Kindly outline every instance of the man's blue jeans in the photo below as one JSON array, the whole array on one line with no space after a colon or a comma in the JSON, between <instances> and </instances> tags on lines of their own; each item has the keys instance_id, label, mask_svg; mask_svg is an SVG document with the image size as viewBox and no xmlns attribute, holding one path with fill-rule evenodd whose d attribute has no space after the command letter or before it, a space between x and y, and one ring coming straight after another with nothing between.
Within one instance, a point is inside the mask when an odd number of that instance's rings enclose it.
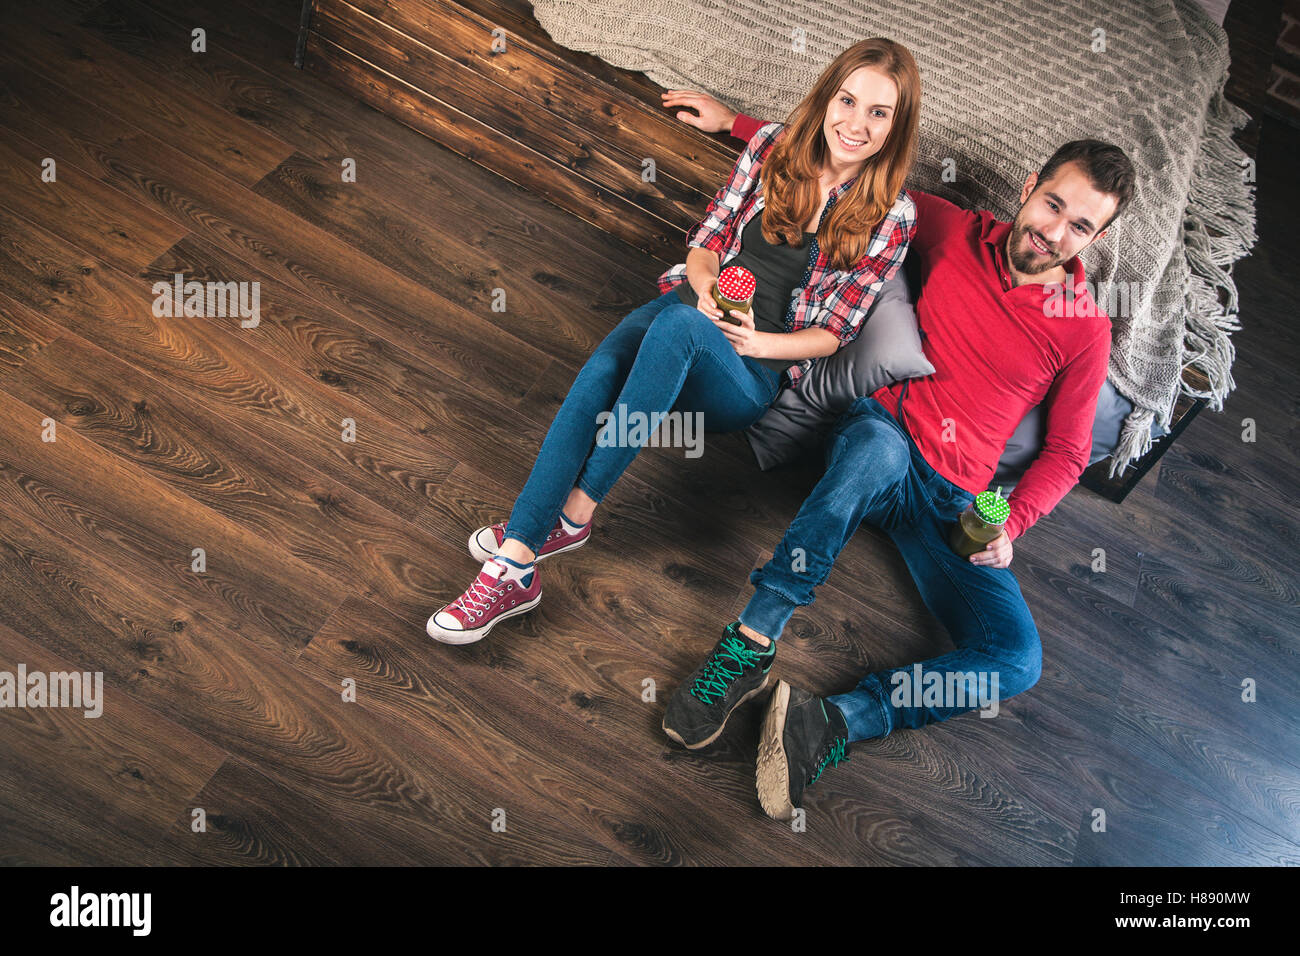
<instances>
[{"instance_id":1,"label":"man's blue jeans","mask_svg":"<svg viewBox=\"0 0 1300 956\"><path fill-rule=\"evenodd\" d=\"M564 502L575 485L599 504L642 447L631 443L596 443L601 429L598 416L625 406L626 414L641 412L652 422L654 413L702 413L704 429L715 432L738 431L753 423L767 410L780 388L781 374L737 353L727 337L702 311L681 302L675 289L629 313L601 342L578 374L547 433L529 477L512 510L505 534L536 552L554 526Z\"/></svg>"},{"instance_id":2,"label":"man's blue jeans","mask_svg":"<svg viewBox=\"0 0 1300 956\"><path fill-rule=\"evenodd\" d=\"M826 444L827 469L780 542L771 561L750 576L757 589L738 619L759 633L777 639L796 606L812 604L814 588L825 581L838 554L864 519L887 532L899 549L927 607L946 628L957 650L925 661L865 675L853 691L827 698L843 710L852 741L884 736L898 728L915 728L975 709L995 712L985 699L1002 700L1034 686L1041 672L1041 647L1038 632L1011 569L975 565L955 553L946 541L949 528L974 497L942 477L926 462L905 430L876 399L860 397L836 423Z\"/></svg>"}]
</instances>

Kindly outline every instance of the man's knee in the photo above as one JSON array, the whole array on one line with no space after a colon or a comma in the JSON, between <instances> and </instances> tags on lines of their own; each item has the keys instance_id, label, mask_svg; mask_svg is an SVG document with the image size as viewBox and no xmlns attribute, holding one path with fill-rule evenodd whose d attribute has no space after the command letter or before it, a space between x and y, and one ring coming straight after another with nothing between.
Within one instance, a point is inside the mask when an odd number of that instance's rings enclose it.
<instances>
[{"instance_id":1,"label":"man's knee","mask_svg":"<svg viewBox=\"0 0 1300 956\"><path fill-rule=\"evenodd\" d=\"M1028 690L1034 686L1041 675L1042 661L1041 639L1028 608L1024 608L1022 613L1015 615L1007 622L1005 632L999 636L1000 684L1000 697L1007 698Z\"/></svg>"},{"instance_id":2,"label":"man's knee","mask_svg":"<svg viewBox=\"0 0 1300 956\"><path fill-rule=\"evenodd\" d=\"M827 472L835 471L845 476L852 488L865 496L874 496L880 488L894 486L905 477L910 466L910 452L905 438L894 427L875 416L862 413L846 412L827 441Z\"/></svg>"}]
</instances>

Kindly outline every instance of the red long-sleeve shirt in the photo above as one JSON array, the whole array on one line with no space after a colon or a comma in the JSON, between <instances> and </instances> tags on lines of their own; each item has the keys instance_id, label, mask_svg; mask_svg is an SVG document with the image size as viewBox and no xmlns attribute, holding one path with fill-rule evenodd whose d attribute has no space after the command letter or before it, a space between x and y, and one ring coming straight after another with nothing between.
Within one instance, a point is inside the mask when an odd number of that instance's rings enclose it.
<instances>
[{"instance_id":1,"label":"red long-sleeve shirt","mask_svg":"<svg viewBox=\"0 0 1300 956\"><path fill-rule=\"evenodd\" d=\"M1088 464L1097 399L1107 371L1111 339L1110 321L1087 292L1082 264L1076 256L1065 265L1074 299L1063 308L1062 287L1036 284L1012 286L1004 249L1011 224L996 220L991 213L966 211L936 196L909 189L917 207L917 225L911 243L921 265L922 291L915 306L925 354L935 368L934 374L880 388L872 395L903 425L928 463L949 481L975 495L988 487L1010 436L1030 408L1046 402L1046 436L1041 450L1011 494L1006 533L1014 540L1063 498ZM748 140L758 121L742 115L733 128L733 135Z\"/></svg>"}]
</instances>

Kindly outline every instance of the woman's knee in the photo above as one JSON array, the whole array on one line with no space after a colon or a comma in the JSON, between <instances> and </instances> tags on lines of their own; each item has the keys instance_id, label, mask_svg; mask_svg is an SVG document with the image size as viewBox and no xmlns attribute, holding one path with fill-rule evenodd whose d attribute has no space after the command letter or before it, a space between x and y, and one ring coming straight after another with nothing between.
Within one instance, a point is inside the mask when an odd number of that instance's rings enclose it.
<instances>
[{"instance_id":1,"label":"woman's knee","mask_svg":"<svg viewBox=\"0 0 1300 956\"><path fill-rule=\"evenodd\" d=\"M655 317L646 333L647 339L653 337L661 344L665 341L685 346L694 344L705 330L714 328L712 321L697 308L681 303L676 303L661 310Z\"/></svg>"},{"instance_id":2,"label":"woman's knee","mask_svg":"<svg viewBox=\"0 0 1300 956\"><path fill-rule=\"evenodd\" d=\"M672 303L654 301L644 305L625 316L618 325L609 331L592 354L616 355L627 367L632 363L644 338L656 317Z\"/></svg>"},{"instance_id":3,"label":"woman's knee","mask_svg":"<svg viewBox=\"0 0 1300 956\"><path fill-rule=\"evenodd\" d=\"M621 383L635 359L635 350L629 351L602 343L589 357L579 372L575 384L579 382L588 383L594 382Z\"/></svg>"}]
</instances>

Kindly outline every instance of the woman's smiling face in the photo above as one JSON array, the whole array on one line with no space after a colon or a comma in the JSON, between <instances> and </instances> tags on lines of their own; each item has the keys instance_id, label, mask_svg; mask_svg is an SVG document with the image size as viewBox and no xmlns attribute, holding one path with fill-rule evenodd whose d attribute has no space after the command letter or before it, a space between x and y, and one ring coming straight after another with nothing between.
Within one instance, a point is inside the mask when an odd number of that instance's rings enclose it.
<instances>
[{"instance_id":1,"label":"woman's smiling face","mask_svg":"<svg viewBox=\"0 0 1300 956\"><path fill-rule=\"evenodd\" d=\"M828 103L823 128L828 148L828 165L833 169L842 172L858 167L882 148L892 125L897 105L898 93L896 85L887 74L873 67L860 67L850 75Z\"/></svg>"}]
</instances>

